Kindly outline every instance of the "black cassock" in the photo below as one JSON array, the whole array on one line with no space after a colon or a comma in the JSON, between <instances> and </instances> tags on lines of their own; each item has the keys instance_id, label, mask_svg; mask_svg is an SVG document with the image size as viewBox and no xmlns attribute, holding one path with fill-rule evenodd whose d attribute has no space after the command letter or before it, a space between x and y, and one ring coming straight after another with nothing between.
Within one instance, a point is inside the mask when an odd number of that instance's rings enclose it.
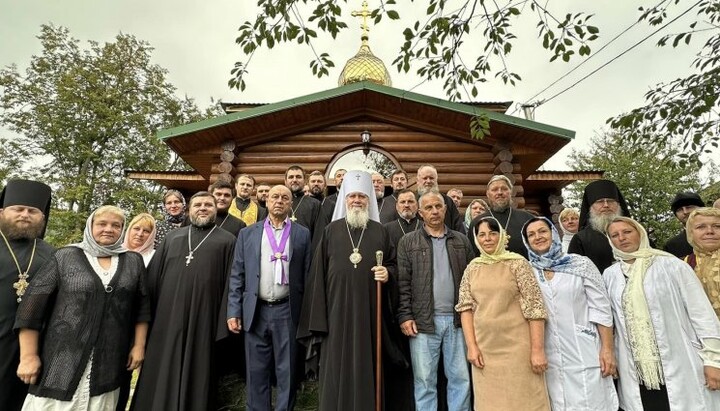
<instances>
[{"instance_id":1,"label":"black cassock","mask_svg":"<svg viewBox=\"0 0 720 411\"><path fill-rule=\"evenodd\" d=\"M396 209L396 205L397 201L393 194L385 197L378 201L378 206L380 221L382 225L395 220L398 216Z\"/></svg>"},{"instance_id":2,"label":"black cassock","mask_svg":"<svg viewBox=\"0 0 720 411\"><path fill-rule=\"evenodd\" d=\"M568 247L568 253L578 254L589 258L595 265L601 274L616 261L613 255L612 248L608 239L605 235L589 226L587 226L574 235Z\"/></svg>"},{"instance_id":3,"label":"black cassock","mask_svg":"<svg viewBox=\"0 0 720 411\"><path fill-rule=\"evenodd\" d=\"M300 322L297 336L308 349L308 365L316 361L319 349L320 410L371 410L375 408L376 283L371 268L376 265L376 251L381 250L384 254L383 265L388 268L390 280L383 285L383 326L387 327L391 315L388 309L388 289L395 287L396 265L395 251L385 229L377 222L370 220L360 242L361 229L351 229L349 234L345 218L330 223L325 229L314 256L308 281L306 285ZM383 328L383 361L404 362L396 343ZM350 234L362 257L356 268L349 260L352 250Z\"/></svg>"},{"instance_id":4,"label":"black cassock","mask_svg":"<svg viewBox=\"0 0 720 411\"><path fill-rule=\"evenodd\" d=\"M16 291L12 284L18 281L18 272L17 267L4 241L0 238L0 408L4 411L13 411L21 409L28 390L28 385L24 384L16 375L19 359L18 335L12 330L18 305ZM54 253L54 248L39 238L29 273L29 282L40 268ZM22 270L27 269L32 252L34 240L8 240Z\"/></svg>"},{"instance_id":5,"label":"black cassock","mask_svg":"<svg viewBox=\"0 0 720 411\"><path fill-rule=\"evenodd\" d=\"M217 227L194 253L190 264L186 266L188 251L188 234L192 229L192 245L193 249L203 240L210 230L188 226L171 231L153 257L148 267L148 285L154 313L147 345L145 359L134 397L132 409L145 411L164 410L186 410L203 411L213 409L217 382L216 367L216 340L227 335L226 323L219 318L225 283L230 271L236 239L233 235Z\"/></svg>"}]
</instances>

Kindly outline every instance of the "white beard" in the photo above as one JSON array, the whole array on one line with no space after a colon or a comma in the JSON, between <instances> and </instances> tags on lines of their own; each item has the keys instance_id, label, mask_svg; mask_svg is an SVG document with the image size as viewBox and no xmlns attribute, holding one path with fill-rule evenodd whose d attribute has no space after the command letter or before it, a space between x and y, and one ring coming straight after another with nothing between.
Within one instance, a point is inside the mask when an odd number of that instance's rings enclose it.
<instances>
[{"instance_id":1,"label":"white beard","mask_svg":"<svg viewBox=\"0 0 720 411\"><path fill-rule=\"evenodd\" d=\"M365 228L369 220L369 213L368 209L348 209L346 219L348 225L352 228Z\"/></svg>"},{"instance_id":2,"label":"white beard","mask_svg":"<svg viewBox=\"0 0 720 411\"><path fill-rule=\"evenodd\" d=\"M425 194L425 193L432 192L439 193L439 187L436 183L434 186L429 188L425 188L424 186L419 186L417 190L419 196L421 196Z\"/></svg>"},{"instance_id":3,"label":"white beard","mask_svg":"<svg viewBox=\"0 0 720 411\"><path fill-rule=\"evenodd\" d=\"M596 214L592 211L590 211L589 221L590 225L593 229L602 233L606 233L606 229L613 219L617 217L622 216L622 211L619 209L617 213L609 214Z\"/></svg>"}]
</instances>

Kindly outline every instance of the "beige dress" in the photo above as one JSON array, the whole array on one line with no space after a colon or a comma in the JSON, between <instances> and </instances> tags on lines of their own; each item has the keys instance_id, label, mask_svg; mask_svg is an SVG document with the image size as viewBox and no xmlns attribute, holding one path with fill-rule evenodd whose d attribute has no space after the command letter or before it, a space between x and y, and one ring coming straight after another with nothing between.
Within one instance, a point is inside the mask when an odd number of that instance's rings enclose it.
<instances>
[{"instance_id":1,"label":"beige dress","mask_svg":"<svg viewBox=\"0 0 720 411\"><path fill-rule=\"evenodd\" d=\"M527 260L508 260L489 265L479 264L470 264L465 271L460 286L459 301L456 307L457 311L473 310L474 334L485 364L482 370L473 366L472 370L475 410L510 411L550 411L550 406L544 376L533 374L530 361L530 336L528 319L543 319L547 316L540 290Z\"/></svg>"}]
</instances>

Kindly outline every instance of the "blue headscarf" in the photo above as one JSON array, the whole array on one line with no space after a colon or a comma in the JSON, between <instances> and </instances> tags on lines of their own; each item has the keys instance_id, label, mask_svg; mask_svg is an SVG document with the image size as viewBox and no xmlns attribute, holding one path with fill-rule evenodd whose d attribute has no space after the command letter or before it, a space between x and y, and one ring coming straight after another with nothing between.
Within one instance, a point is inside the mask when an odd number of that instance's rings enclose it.
<instances>
[{"instance_id":1,"label":"blue headscarf","mask_svg":"<svg viewBox=\"0 0 720 411\"><path fill-rule=\"evenodd\" d=\"M556 272L560 272L578 276L589 279L604 288L604 284L600 274L597 268L588 258L575 254L565 254L562 249L562 242L559 234L556 228L549 219L543 217L539 217L530 220L525 223L521 231L523 242L528 252L528 259L531 265L539 271L539 278L541 282L545 282L544 270ZM548 251L541 255L532 250L526 238L526 230L528 225L538 221L545 221L550 228L552 233L552 242Z\"/></svg>"}]
</instances>

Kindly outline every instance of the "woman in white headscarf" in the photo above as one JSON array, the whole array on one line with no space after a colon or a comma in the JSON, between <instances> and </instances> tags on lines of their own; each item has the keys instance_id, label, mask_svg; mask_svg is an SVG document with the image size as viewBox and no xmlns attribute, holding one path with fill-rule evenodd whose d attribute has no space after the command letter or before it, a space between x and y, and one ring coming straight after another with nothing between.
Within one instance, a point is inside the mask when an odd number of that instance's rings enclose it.
<instances>
[{"instance_id":1,"label":"woman in white headscarf","mask_svg":"<svg viewBox=\"0 0 720 411\"><path fill-rule=\"evenodd\" d=\"M115 411L124 372L139 367L143 360L147 326L150 319L150 303L145 291L144 278L145 268L140 254L130 253L122 246L123 240L124 212L115 206L102 206L88 217L82 242L59 249L34 277L18 308L15 326L19 331L21 358L17 373L19 378L31 386L22 410L48 410L59 411L83 409Z\"/></svg>"},{"instance_id":2,"label":"woman in white headscarf","mask_svg":"<svg viewBox=\"0 0 720 411\"><path fill-rule=\"evenodd\" d=\"M621 408L627 411L662 410L681 411L720 410L720 324L696 276L687 264L668 253L650 247L646 232L637 221L625 217L616 217L610 223L607 233L615 258L620 261L607 268L603 275L611 301L616 327L616 351L619 375L618 391Z\"/></svg>"},{"instance_id":3,"label":"woman in white headscarf","mask_svg":"<svg viewBox=\"0 0 720 411\"><path fill-rule=\"evenodd\" d=\"M458 303L455 308L460 313L463 332L466 341L468 361L472 364L472 375L474 398L474 409L540 411L550 411L550 405L543 373L548 369L544 346L544 331L547 314L537 282L527 261L522 255L507 251L507 235L496 219L486 217L479 220L471 228L481 256L473 259L466 269L460 285Z\"/></svg>"},{"instance_id":4,"label":"woman in white headscarf","mask_svg":"<svg viewBox=\"0 0 720 411\"><path fill-rule=\"evenodd\" d=\"M579 211L574 208L565 208L559 213L558 220L563 234L562 237L562 251L567 254L570 243L572 239L579 229Z\"/></svg>"},{"instance_id":5,"label":"woman in white headscarf","mask_svg":"<svg viewBox=\"0 0 720 411\"><path fill-rule=\"evenodd\" d=\"M127 250L136 252L142 255L146 268L155 252L154 246L156 235L156 223L154 218L148 213L141 213L131 220L130 224L128 224L123 245Z\"/></svg>"},{"instance_id":6,"label":"woman in white headscarf","mask_svg":"<svg viewBox=\"0 0 720 411\"><path fill-rule=\"evenodd\" d=\"M617 411L618 401L612 378L616 371L616 365L613 342L612 315L609 298L599 271L587 257L563 253L559 234L551 221L544 217L537 217L527 221L522 230L522 235L535 276L538 281L548 313L545 331L545 346L548 359L546 378L553 411Z\"/></svg>"}]
</instances>

